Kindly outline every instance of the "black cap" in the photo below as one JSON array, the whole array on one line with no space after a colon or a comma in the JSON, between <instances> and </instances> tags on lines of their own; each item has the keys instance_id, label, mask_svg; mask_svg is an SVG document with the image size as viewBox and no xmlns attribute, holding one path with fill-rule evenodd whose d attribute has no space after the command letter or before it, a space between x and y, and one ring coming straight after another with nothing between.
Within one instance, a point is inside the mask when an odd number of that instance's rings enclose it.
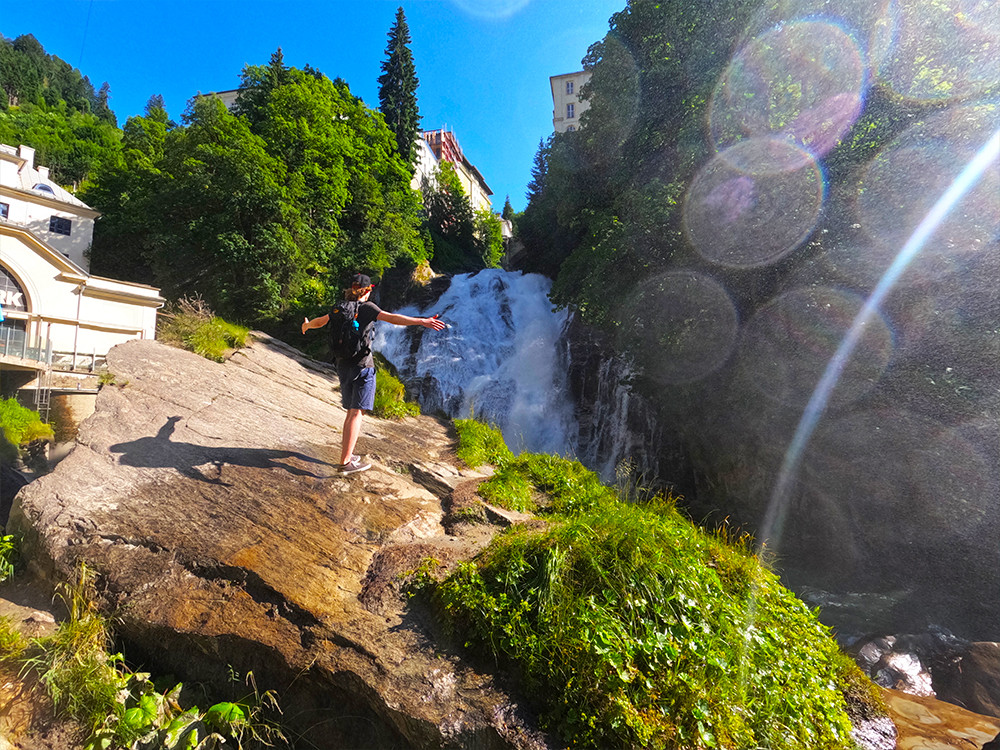
<instances>
[{"instance_id":1,"label":"black cap","mask_svg":"<svg viewBox=\"0 0 1000 750\"><path fill-rule=\"evenodd\" d=\"M362 288L372 287L372 282L369 276L357 272L352 278L351 287Z\"/></svg>"}]
</instances>

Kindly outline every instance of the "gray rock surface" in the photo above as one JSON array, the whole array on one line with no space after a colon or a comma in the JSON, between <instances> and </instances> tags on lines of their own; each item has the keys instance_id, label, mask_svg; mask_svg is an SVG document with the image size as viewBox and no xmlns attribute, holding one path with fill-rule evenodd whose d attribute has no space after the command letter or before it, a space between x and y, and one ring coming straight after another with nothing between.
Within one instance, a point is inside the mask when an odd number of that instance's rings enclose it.
<instances>
[{"instance_id":1,"label":"gray rock surface","mask_svg":"<svg viewBox=\"0 0 1000 750\"><path fill-rule=\"evenodd\" d=\"M260 689L275 688L285 711L283 720L303 746L319 748L547 748L531 713L518 705L494 676L468 665L435 631L419 602L400 595L400 579L430 556L447 566L475 554L490 537L481 530L466 536L444 531L451 489L476 482L477 474L459 468L453 454L454 441L445 424L424 417L396 423L366 418L358 448L374 465L370 471L344 479L336 473L343 413L332 370L263 335L221 365L149 340L115 346L107 358L115 383L101 388L95 414L82 424L74 450L52 472L23 489L15 502L9 527L24 537L23 548L36 574L53 581L68 579L79 562L96 571L102 600L132 654L188 680L220 681L230 668L242 674L253 670Z\"/></svg>"}]
</instances>

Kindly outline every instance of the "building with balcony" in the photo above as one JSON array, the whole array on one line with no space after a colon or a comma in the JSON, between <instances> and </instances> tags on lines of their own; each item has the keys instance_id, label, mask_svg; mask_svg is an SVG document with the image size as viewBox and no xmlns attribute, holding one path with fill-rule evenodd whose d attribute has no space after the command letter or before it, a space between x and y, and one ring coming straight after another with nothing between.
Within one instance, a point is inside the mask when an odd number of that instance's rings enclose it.
<instances>
[{"instance_id":1,"label":"building with balcony","mask_svg":"<svg viewBox=\"0 0 1000 750\"><path fill-rule=\"evenodd\" d=\"M0 143L0 396L16 394L27 404L47 412L49 396L64 392L95 391L96 377L108 350L116 344L135 338L154 338L157 311L164 301L155 287L90 275L88 254L98 213L51 180L47 168L34 165L34 150L26 145L16 148Z\"/></svg>"},{"instance_id":2,"label":"building with balcony","mask_svg":"<svg viewBox=\"0 0 1000 750\"><path fill-rule=\"evenodd\" d=\"M558 133L576 131L580 126L580 115L589 108L589 102L579 96L582 88L591 78L591 73L587 71L578 71L573 73L564 74L550 77L550 86L553 103L553 130Z\"/></svg>"}]
</instances>

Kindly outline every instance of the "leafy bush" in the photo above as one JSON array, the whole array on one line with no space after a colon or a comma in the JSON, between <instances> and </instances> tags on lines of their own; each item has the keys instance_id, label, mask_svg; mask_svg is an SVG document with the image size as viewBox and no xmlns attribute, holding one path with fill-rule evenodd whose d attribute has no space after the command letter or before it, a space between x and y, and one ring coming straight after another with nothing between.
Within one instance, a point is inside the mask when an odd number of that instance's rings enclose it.
<instances>
[{"instance_id":1,"label":"leafy bush","mask_svg":"<svg viewBox=\"0 0 1000 750\"><path fill-rule=\"evenodd\" d=\"M44 422L37 412L20 405L15 398L0 399L0 427L7 442L16 448L36 440L51 440L55 435L50 426ZM7 463L13 463L17 458L16 451L11 454L9 446L3 445L0 449L0 459Z\"/></svg>"},{"instance_id":2,"label":"leafy bush","mask_svg":"<svg viewBox=\"0 0 1000 750\"><path fill-rule=\"evenodd\" d=\"M489 654L517 674L526 693L540 705L544 721L573 747L756 750L846 750L853 747L844 695L865 682L814 615L751 553L746 539L728 542L695 526L675 509L672 499L660 497L640 504L623 502L578 463L551 456L523 455L501 461L496 475L481 486L481 493L496 501L547 514L547 526L516 527L497 537L485 552L434 587L434 601L466 645ZM474 453L482 453L484 425L461 427L461 438L471 433Z\"/></svg>"},{"instance_id":3,"label":"leafy bush","mask_svg":"<svg viewBox=\"0 0 1000 750\"><path fill-rule=\"evenodd\" d=\"M246 346L249 336L249 330L242 326L228 322L214 315L209 307L199 298L182 298L168 311L160 314L158 321L158 338L161 342L190 351L217 362L222 362L230 351Z\"/></svg>"},{"instance_id":4,"label":"leafy bush","mask_svg":"<svg viewBox=\"0 0 1000 750\"><path fill-rule=\"evenodd\" d=\"M391 366L381 356L376 356L375 360L377 372L375 400L374 404L373 415L383 419L402 419L408 416L416 416L420 414L420 408L417 403L406 401L405 387L391 370Z\"/></svg>"},{"instance_id":5,"label":"leafy bush","mask_svg":"<svg viewBox=\"0 0 1000 750\"><path fill-rule=\"evenodd\" d=\"M455 420L454 424L459 436L460 444L456 455L471 468L476 468L484 464L490 464L499 468L514 458L513 454L504 442L502 436L497 428L472 419Z\"/></svg>"}]
</instances>

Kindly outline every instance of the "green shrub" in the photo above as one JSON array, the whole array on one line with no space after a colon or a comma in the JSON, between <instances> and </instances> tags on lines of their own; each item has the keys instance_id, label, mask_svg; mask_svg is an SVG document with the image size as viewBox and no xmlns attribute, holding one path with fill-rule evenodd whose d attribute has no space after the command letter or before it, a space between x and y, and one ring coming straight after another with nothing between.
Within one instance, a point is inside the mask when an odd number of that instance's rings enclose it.
<instances>
[{"instance_id":1,"label":"green shrub","mask_svg":"<svg viewBox=\"0 0 1000 750\"><path fill-rule=\"evenodd\" d=\"M469 645L510 666L526 692L541 708L545 722L575 748L607 748L831 750L853 748L844 694L851 687L844 660L833 639L808 608L751 554L746 544L731 544L683 519L668 498L640 504L620 502L579 464L554 457L522 456L507 462L486 485L509 488L549 515L547 527L515 527L498 537L476 561L464 564L435 588L434 600L458 635Z\"/></svg>"},{"instance_id":2,"label":"green shrub","mask_svg":"<svg viewBox=\"0 0 1000 750\"><path fill-rule=\"evenodd\" d=\"M214 316L210 321L200 326L191 334L186 342L188 348L195 353L217 362L222 362L230 351L245 346L249 335L249 330L244 327L231 323Z\"/></svg>"},{"instance_id":3,"label":"green shrub","mask_svg":"<svg viewBox=\"0 0 1000 750\"><path fill-rule=\"evenodd\" d=\"M507 447L500 432L496 427L471 419L461 419L454 422L459 439L459 447L456 455L471 468L477 468L485 463L500 468L513 458L513 454Z\"/></svg>"},{"instance_id":4,"label":"green shrub","mask_svg":"<svg viewBox=\"0 0 1000 750\"><path fill-rule=\"evenodd\" d=\"M54 435L52 427L42 421L38 413L19 404L14 397L0 400L0 426L7 440L15 446L22 446L38 439L51 439Z\"/></svg>"},{"instance_id":5,"label":"green shrub","mask_svg":"<svg viewBox=\"0 0 1000 750\"><path fill-rule=\"evenodd\" d=\"M19 660L27 646L27 640L14 625L10 616L0 616L0 664L11 662L15 663Z\"/></svg>"},{"instance_id":6,"label":"green shrub","mask_svg":"<svg viewBox=\"0 0 1000 750\"><path fill-rule=\"evenodd\" d=\"M406 401L405 387L382 357L377 356L375 360L377 373L375 401L372 415L384 419L401 419L408 416L416 416L420 414L420 408L417 403Z\"/></svg>"}]
</instances>

